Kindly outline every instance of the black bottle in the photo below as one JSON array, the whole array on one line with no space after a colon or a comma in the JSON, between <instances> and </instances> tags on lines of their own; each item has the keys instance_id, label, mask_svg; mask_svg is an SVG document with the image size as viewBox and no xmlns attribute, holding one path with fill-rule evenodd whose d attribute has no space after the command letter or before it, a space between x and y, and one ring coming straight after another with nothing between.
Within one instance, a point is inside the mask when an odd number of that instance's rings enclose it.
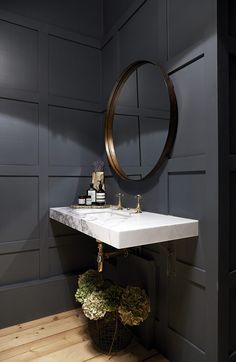
<instances>
[{"instance_id":1,"label":"black bottle","mask_svg":"<svg viewBox=\"0 0 236 362\"><path fill-rule=\"evenodd\" d=\"M92 206L93 205L97 204L96 203L96 191L93 186L93 182L92 184L91 182L90 187L87 191L87 195L91 197Z\"/></svg>"},{"instance_id":2,"label":"black bottle","mask_svg":"<svg viewBox=\"0 0 236 362\"><path fill-rule=\"evenodd\" d=\"M102 183L100 180L99 189L96 194L96 204L99 206L105 205L106 201L105 192L102 187Z\"/></svg>"}]
</instances>

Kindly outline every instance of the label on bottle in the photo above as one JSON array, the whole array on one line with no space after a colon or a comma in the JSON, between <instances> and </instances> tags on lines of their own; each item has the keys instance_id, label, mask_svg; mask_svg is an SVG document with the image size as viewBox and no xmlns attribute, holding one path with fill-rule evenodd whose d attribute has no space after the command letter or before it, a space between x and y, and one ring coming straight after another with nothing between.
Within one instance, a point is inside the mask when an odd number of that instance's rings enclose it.
<instances>
[{"instance_id":1,"label":"label on bottle","mask_svg":"<svg viewBox=\"0 0 236 362\"><path fill-rule=\"evenodd\" d=\"M79 196L78 200L78 204L81 205L85 205L86 199L84 198L80 198Z\"/></svg>"},{"instance_id":2,"label":"label on bottle","mask_svg":"<svg viewBox=\"0 0 236 362\"><path fill-rule=\"evenodd\" d=\"M99 204L105 204L105 193L103 192L97 192L96 197L96 202Z\"/></svg>"},{"instance_id":3,"label":"label on bottle","mask_svg":"<svg viewBox=\"0 0 236 362\"><path fill-rule=\"evenodd\" d=\"M91 202L94 203L96 202L96 191L94 190L88 190L87 194L89 194L87 195L91 197Z\"/></svg>"},{"instance_id":4,"label":"label on bottle","mask_svg":"<svg viewBox=\"0 0 236 362\"><path fill-rule=\"evenodd\" d=\"M86 200L86 205L90 206L91 205L92 205L91 197L87 197Z\"/></svg>"}]
</instances>

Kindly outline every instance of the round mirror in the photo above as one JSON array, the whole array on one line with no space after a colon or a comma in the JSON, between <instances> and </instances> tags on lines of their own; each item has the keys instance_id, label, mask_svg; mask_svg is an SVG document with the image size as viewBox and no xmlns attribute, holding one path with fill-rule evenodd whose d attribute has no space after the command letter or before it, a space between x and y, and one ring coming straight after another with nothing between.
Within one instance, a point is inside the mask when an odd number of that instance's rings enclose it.
<instances>
[{"instance_id":1,"label":"round mirror","mask_svg":"<svg viewBox=\"0 0 236 362\"><path fill-rule=\"evenodd\" d=\"M130 65L122 74L115 85L111 94L108 104L105 123L105 144L107 156L110 164L113 169L122 179L129 180L141 180L150 176L160 168L169 156L174 142L177 129L177 104L173 86L170 79L163 69L159 65L146 61L139 61Z\"/></svg>"}]
</instances>

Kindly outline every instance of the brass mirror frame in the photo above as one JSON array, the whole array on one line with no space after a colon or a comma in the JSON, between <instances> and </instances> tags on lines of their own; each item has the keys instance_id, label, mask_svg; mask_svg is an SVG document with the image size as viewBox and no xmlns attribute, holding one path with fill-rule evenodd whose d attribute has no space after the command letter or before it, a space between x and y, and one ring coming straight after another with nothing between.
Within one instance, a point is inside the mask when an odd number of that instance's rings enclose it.
<instances>
[{"instance_id":1,"label":"brass mirror frame","mask_svg":"<svg viewBox=\"0 0 236 362\"><path fill-rule=\"evenodd\" d=\"M124 180L141 181L151 176L158 171L165 161L169 158L175 139L177 130L178 122L178 116L177 103L175 94L173 84L171 80L168 75L160 65L150 61L142 60L141 61L137 61L128 66L123 72L116 83L111 93L107 106L107 110L105 120L105 147L107 156L109 163L118 176L120 176ZM162 75L166 85L168 91L170 104L170 120L168 134L163 150L157 162L151 171L140 180L134 180L129 178L120 165L116 155L113 139L113 126L114 116L118 98L125 83L131 74L141 66L145 64L152 64L158 68Z\"/></svg>"}]
</instances>

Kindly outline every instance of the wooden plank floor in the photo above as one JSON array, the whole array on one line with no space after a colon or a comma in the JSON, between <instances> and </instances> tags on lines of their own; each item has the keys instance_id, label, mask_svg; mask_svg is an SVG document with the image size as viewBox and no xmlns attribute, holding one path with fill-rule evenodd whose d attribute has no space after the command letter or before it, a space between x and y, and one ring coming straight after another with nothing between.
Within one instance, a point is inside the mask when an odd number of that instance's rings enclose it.
<instances>
[{"instance_id":1,"label":"wooden plank floor","mask_svg":"<svg viewBox=\"0 0 236 362\"><path fill-rule=\"evenodd\" d=\"M15 362L25 362L29 361L46 362L83 362L87 361L94 362L104 362L108 361L115 362L140 362L145 360L145 362L169 362L155 350L147 350L140 345L134 342L124 351L109 356L102 354L94 347L88 336L86 320L80 310L72 310L66 312L32 321L0 330L0 361Z\"/></svg>"}]
</instances>

